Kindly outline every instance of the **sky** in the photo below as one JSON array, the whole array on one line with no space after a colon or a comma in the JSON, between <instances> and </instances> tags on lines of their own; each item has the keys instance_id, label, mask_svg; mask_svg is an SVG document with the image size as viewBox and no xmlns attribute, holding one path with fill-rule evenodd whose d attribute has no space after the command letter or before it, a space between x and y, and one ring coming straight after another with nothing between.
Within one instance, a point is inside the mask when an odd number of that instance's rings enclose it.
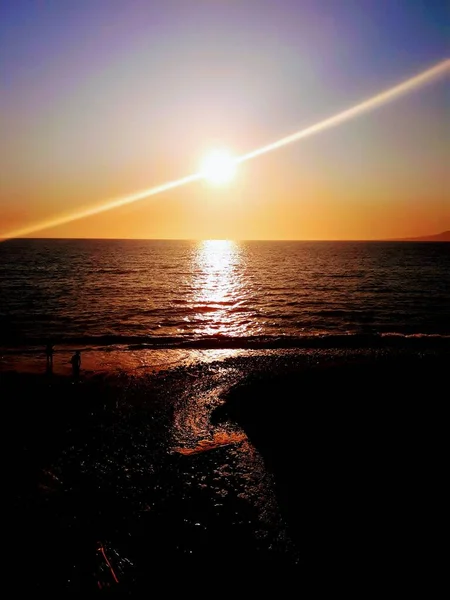
<instances>
[{"instance_id":1,"label":"sky","mask_svg":"<svg viewBox=\"0 0 450 600\"><path fill-rule=\"evenodd\" d=\"M448 3L436 0L13 0L0 3L0 235L197 172L202 158L217 146L239 155L327 118L450 57ZM31 237L239 239L378 239L432 234L450 229L450 180L445 163L450 151L450 130L448 116L449 80L447 76L372 112L238 166L236 179L221 187L201 180L114 210L34 233Z\"/></svg>"}]
</instances>

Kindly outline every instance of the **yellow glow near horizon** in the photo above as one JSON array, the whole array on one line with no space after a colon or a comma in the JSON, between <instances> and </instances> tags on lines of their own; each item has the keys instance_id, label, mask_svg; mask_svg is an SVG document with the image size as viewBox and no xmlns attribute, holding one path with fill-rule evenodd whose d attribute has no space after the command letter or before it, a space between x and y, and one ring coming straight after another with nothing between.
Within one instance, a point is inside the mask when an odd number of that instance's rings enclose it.
<instances>
[{"instance_id":1,"label":"yellow glow near horizon","mask_svg":"<svg viewBox=\"0 0 450 600\"><path fill-rule=\"evenodd\" d=\"M203 160L201 166L201 172L203 177L211 183L217 185L222 185L228 183L234 178L236 171L236 161L227 150L218 149L210 152Z\"/></svg>"}]
</instances>

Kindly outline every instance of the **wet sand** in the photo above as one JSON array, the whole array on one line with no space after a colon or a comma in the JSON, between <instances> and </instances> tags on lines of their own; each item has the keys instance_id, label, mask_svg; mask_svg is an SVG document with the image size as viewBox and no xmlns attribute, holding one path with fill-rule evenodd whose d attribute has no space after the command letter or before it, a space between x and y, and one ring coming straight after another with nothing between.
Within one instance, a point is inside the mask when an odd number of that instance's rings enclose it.
<instances>
[{"instance_id":1,"label":"wet sand","mask_svg":"<svg viewBox=\"0 0 450 600\"><path fill-rule=\"evenodd\" d=\"M166 591L190 589L182 572L205 583L242 577L252 586L282 572L295 574L301 588L333 578L355 582L355 570L369 578L393 572L394 565L412 566L425 539L422 511L427 509L423 488L433 491L430 465L433 418L438 414L450 356L447 351L414 353L371 351L343 351L265 352L180 363L177 367L121 369L118 360L114 371L90 369L76 385L66 373L49 375L34 373L17 363L14 370L3 368L0 374L0 388L6 415L4 424L12 473L9 487L13 502L12 518L11 575L27 589L64 593L134 593L154 591L156 583L163 583Z\"/></svg>"}]
</instances>

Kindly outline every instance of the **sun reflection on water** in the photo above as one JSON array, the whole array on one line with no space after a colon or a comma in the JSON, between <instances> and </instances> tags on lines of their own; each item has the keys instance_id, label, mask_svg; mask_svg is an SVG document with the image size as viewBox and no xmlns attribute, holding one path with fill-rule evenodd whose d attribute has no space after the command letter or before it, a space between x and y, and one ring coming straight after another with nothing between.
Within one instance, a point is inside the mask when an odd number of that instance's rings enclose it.
<instances>
[{"instance_id":1,"label":"sun reflection on water","mask_svg":"<svg viewBox=\"0 0 450 600\"><path fill-rule=\"evenodd\" d=\"M197 319L201 320L202 324L195 332L210 335L235 335L244 333L242 325L238 326L233 318L233 313L243 300L245 295L242 275L243 259L242 249L238 243L230 240L207 240L199 243L194 256L193 270L194 274L193 287L193 297Z\"/></svg>"}]
</instances>

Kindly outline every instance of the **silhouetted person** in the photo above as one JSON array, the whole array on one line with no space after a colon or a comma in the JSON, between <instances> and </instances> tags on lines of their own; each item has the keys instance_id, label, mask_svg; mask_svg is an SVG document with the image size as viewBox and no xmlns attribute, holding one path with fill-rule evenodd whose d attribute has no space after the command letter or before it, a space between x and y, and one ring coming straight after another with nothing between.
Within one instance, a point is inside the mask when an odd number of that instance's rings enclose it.
<instances>
[{"instance_id":1,"label":"silhouetted person","mask_svg":"<svg viewBox=\"0 0 450 600\"><path fill-rule=\"evenodd\" d=\"M51 369L53 365L53 359L54 349L53 344L47 342L45 351L46 353L47 369Z\"/></svg>"},{"instance_id":2,"label":"silhouetted person","mask_svg":"<svg viewBox=\"0 0 450 600\"><path fill-rule=\"evenodd\" d=\"M80 373L81 361L80 351L78 350L77 350L71 359L72 369L74 379L76 382L79 378Z\"/></svg>"}]
</instances>

